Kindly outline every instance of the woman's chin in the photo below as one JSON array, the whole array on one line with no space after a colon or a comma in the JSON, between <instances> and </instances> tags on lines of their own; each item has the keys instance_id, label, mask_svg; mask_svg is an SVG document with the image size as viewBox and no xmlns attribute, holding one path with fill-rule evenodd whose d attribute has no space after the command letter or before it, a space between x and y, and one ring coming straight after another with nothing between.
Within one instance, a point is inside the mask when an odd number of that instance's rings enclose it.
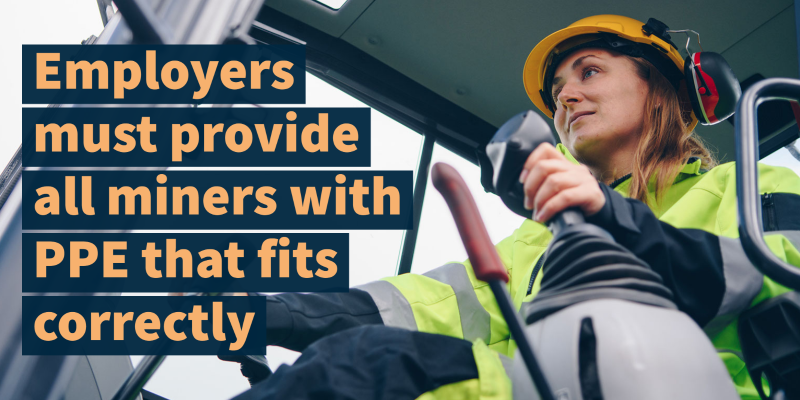
<instances>
[{"instance_id":1,"label":"woman's chin","mask_svg":"<svg viewBox=\"0 0 800 400\"><path fill-rule=\"evenodd\" d=\"M598 142L601 142L596 134L586 129L578 129L570 133L570 139L572 143L571 147L574 153L580 153L588 151L591 152L598 146Z\"/></svg>"},{"instance_id":2,"label":"woman's chin","mask_svg":"<svg viewBox=\"0 0 800 400\"><path fill-rule=\"evenodd\" d=\"M596 139L598 138L587 135L585 136L577 136L569 149L571 154L579 161L583 164L594 164L597 160L601 160L607 158L611 150L604 146L604 141Z\"/></svg>"}]
</instances>

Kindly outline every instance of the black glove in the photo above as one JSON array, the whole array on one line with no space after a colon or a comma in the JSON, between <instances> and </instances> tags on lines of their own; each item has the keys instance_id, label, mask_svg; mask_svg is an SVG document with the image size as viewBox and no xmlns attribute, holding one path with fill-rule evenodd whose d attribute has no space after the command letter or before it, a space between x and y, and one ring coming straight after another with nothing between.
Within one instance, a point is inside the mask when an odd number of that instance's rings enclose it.
<instances>
[{"instance_id":1,"label":"black glove","mask_svg":"<svg viewBox=\"0 0 800 400\"><path fill-rule=\"evenodd\" d=\"M260 382L267 379L272 375L272 371L269 366L266 357L263 355L218 355L219 359L224 361L240 363L240 370L243 376L248 379L251 387Z\"/></svg>"}]
</instances>

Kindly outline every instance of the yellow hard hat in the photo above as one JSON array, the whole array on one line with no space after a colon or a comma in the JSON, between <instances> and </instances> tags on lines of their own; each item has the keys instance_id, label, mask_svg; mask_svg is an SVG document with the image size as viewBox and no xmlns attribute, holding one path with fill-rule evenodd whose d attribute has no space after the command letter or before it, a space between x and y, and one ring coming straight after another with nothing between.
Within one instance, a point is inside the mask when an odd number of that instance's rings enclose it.
<instances>
[{"instance_id":1,"label":"yellow hard hat","mask_svg":"<svg viewBox=\"0 0 800 400\"><path fill-rule=\"evenodd\" d=\"M652 18L645 24L632 18L615 15L598 15L579 20L545 38L536 45L529 55L524 66L523 79L526 92L538 109L552 119L555 107L550 92L552 76L556 67L567 55L578 49L600 47L614 50L624 54L644 58L655 66L673 85L681 96L688 96L683 70L684 60L666 32L667 26ZM690 129L697 125L697 119L692 111Z\"/></svg>"}]
</instances>

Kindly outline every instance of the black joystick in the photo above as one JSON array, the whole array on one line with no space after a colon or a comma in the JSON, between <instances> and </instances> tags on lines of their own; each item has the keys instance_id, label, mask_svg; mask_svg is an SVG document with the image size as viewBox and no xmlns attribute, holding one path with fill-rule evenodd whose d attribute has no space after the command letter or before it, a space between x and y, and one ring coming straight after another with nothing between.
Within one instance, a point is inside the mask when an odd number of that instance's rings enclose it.
<instances>
[{"instance_id":1,"label":"black joystick","mask_svg":"<svg viewBox=\"0 0 800 400\"><path fill-rule=\"evenodd\" d=\"M536 113L530 110L516 115L501 126L486 147L486 153L491 162L493 169L492 184L495 191L507 207L517 214L526 218L532 218L532 210L524 209L524 198L523 185L519 181L520 174L529 155L542 143L548 143L555 145L554 137L548 123ZM555 236L566 227L584 222L584 218L581 212L575 209L568 209L553 217L547 224Z\"/></svg>"}]
</instances>

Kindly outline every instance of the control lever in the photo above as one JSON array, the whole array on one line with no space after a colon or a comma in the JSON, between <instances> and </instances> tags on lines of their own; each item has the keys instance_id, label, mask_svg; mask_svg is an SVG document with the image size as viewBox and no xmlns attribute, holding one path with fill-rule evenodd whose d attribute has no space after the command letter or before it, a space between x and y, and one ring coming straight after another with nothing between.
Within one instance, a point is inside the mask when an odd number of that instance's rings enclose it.
<instances>
[{"instance_id":1,"label":"control lever","mask_svg":"<svg viewBox=\"0 0 800 400\"><path fill-rule=\"evenodd\" d=\"M509 328L511 335L517 343L521 355L533 382L542 400L556 400L536 358L532 347L523 330L523 323L514 306L506 287L509 277L490 238L473 198L462 177L452 166L442 163L436 163L431 170L431 176L434 187L442 194L453 216L477 278L488 283L495 297Z\"/></svg>"}]
</instances>

